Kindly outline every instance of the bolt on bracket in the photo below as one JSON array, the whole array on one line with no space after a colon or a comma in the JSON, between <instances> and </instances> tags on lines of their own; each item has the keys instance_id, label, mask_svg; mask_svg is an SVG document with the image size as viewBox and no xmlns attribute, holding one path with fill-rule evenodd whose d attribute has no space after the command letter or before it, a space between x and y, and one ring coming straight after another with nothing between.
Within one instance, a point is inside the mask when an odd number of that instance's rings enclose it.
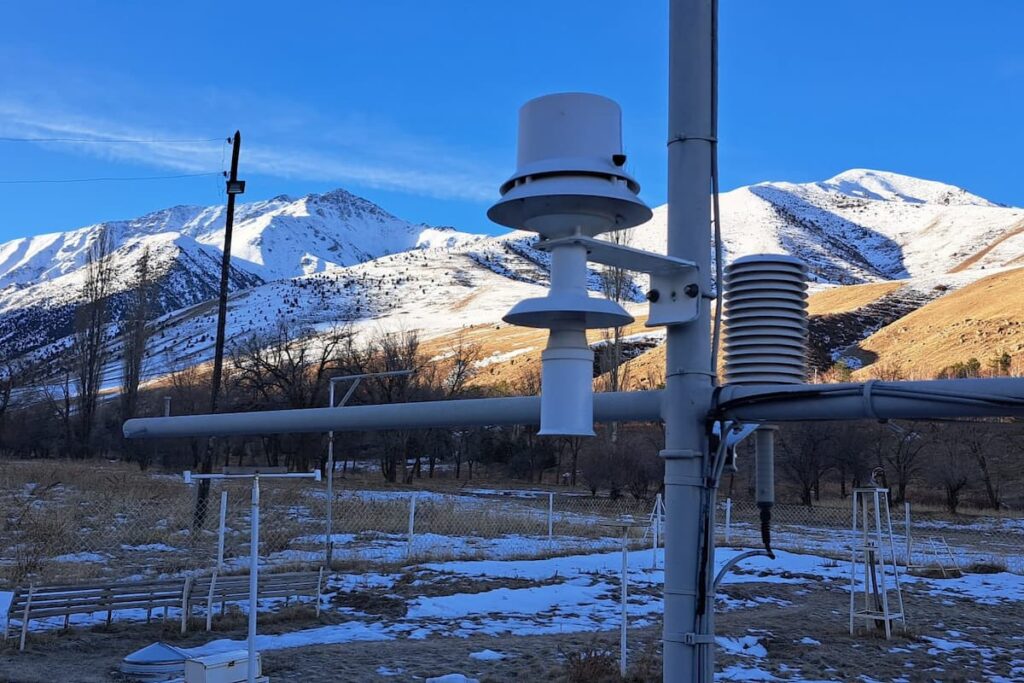
<instances>
[{"instance_id":1,"label":"bolt on bracket","mask_svg":"<svg viewBox=\"0 0 1024 683\"><path fill-rule=\"evenodd\" d=\"M637 249L581 235L539 241L535 248L545 251L568 244L582 245L586 248L588 261L635 272L647 273L650 277L651 289L648 295L649 311L646 327L654 327L689 323L698 317L701 298L699 270L695 262Z\"/></svg>"}]
</instances>

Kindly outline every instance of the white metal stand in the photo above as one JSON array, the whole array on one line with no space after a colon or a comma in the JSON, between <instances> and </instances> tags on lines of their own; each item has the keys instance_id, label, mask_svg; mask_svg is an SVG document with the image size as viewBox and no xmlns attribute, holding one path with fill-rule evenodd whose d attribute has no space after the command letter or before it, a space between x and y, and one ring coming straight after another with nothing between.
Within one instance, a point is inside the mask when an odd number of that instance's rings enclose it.
<instances>
[{"instance_id":1,"label":"white metal stand","mask_svg":"<svg viewBox=\"0 0 1024 683\"><path fill-rule=\"evenodd\" d=\"M863 619L874 622L878 628L884 628L887 640L892 636L892 622L897 621L906 629L905 613L893 538L891 518L888 501L888 488L856 488L853 492L852 534L850 580L850 633L854 635L856 619ZM889 597L890 588L888 583L890 568L898 608L896 612L890 609ZM857 575L861 577L861 592L863 596L863 607L857 609Z\"/></svg>"},{"instance_id":2,"label":"white metal stand","mask_svg":"<svg viewBox=\"0 0 1024 683\"><path fill-rule=\"evenodd\" d=\"M628 548L629 533L631 529L641 526L642 522L629 518L624 518L613 522L602 523L602 525L621 531L622 551L621 583L620 594L621 613L620 634L620 673L622 677L626 677L627 667L627 636L628 614L627 610L628 602Z\"/></svg>"},{"instance_id":3,"label":"white metal stand","mask_svg":"<svg viewBox=\"0 0 1024 683\"><path fill-rule=\"evenodd\" d=\"M249 592L247 648L248 652L247 671L247 683L256 683L256 651L255 647L257 616L258 590L259 528L260 491L259 482L261 476L268 478L311 478L319 482L321 478L319 469L309 473L290 473L264 470L261 475L260 468L252 468L252 472L224 474L194 474L188 470L182 474L186 485L200 479L252 479ZM222 500L221 528L223 531L226 495ZM222 553L222 544L220 544L219 553ZM222 561L222 554L220 554L218 561Z\"/></svg>"},{"instance_id":4,"label":"white metal stand","mask_svg":"<svg viewBox=\"0 0 1024 683\"><path fill-rule=\"evenodd\" d=\"M646 540L649 533L652 538L652 569L657 569L658 565L658 551L663 533L665 518L665 510L662 494L657 494L653 508L648 520L648 526L644 533L643 540Z\"/></svg>"}]
</instances>

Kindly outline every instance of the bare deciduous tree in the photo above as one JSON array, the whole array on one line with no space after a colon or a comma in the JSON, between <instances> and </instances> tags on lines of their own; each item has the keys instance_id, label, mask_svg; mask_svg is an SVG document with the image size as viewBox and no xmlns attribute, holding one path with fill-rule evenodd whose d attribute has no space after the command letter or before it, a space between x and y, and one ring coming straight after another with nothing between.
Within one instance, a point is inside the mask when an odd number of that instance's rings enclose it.
<instances>
[{"instance_id":1,"label":"bare deciduous tree","mask_svg":"<svg viewBox=\"0 0 1024 683\"><path fill-rule=\"evenodd\" d=\"M136 274L132 289L127 292L125 316L122 334L122 373L120 403L122 421L135 417L138 403L138 395L148 334L147 324L151 310L151 302L152 278L150 270L150 252L147 246L142 252L135 266ZM146 462L136 456L143 451L135 442L122 439L122 445L128 458L139 462L140 467L145 467Z\"/></svg>"},{"instance_id":2,"label":"bare deciduous tree","mask_svg":"<svg viewBox=\"0 0 1024 683\"><path fill-rule=\"evenodd\" d=\"M952 513L956 514L961 501L961 493L969 485L971 468L968 461L964 458L959 444L954 440L944 438L933 459L929 464L927 479L932 483L941 487L945 495L946 508Z\"/></svg>"},{"instance_id":3,"label":"bare deciduous tree","mask_svg":"<svg viewBox=\"0 0 1024 683\"><path fill-rule=\"evenodd\" d=\"M98 409L103 367L106 359L104 337L108 320L108 300L112 274L110 259L111 242L108 230L102 230L97 233L88 249L84 271L85 275L82 291L82 301L75 314L72 353L75 371L77 442L76 455L83 457L91 456L93 435Z\"/></svg>"},{"instance_id":4,"label":"bare deciduous tree","mask_svg":"<svg viewBox=\"0 0 1024 683\"><path fill-rule=\"evenodd\" d=\"M809 422L785 425L778 433L781 454L780 463L782 468L799 488L801 503L808 506L812 505L812 495L820 500L820 485L822 477L832 468L833 462L830 451L834 437L831 427L826 423Z\"/></svg>"},{"instance_id":5,"label":"bare deciduous tree","mask_svg":"<svg viewBox=\"0 0 1024 683\"><path fill-rule=\"evenodd\" d=\"M920 457L928 443L925 431L920 425L913 423L903 426L890 422L880 428L876 445L879 464L884 466L886 470L894 473L896 488L894 502L898 504L905 502L908 485L921 471L923 463Z\"/></svg>"}]
</instances>

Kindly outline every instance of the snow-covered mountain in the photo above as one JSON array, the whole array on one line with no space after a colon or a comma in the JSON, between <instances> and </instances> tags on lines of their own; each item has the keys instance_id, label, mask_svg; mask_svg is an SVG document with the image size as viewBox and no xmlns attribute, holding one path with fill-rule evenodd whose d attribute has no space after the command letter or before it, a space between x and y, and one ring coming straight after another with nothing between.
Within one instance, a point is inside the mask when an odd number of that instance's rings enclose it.
<instances>
[{"instance_id":1,"label":"snow-covered mountain","mask_svg":"<svg viewBox=\"0 0 1024 683\"><path fill-rule=\"evenodd\" d=\"M229 305L228 340L274 333L282 324L298 335L343 322L365 329L420 329L425 336L452 331L469 324L496 322L517 299L544 294L549 257L533 248L534 235L518 231L492 237L409 223L343 190L295 199L279 197L238 207L232 252L232 298ZM960 286L994 269L1024 264L1024 210L997 205L954 186L881 171L850 170L822 182L800 184L772 182L738 188L721 196L727 259L758 252L787 252L807 261L818 284L833 285L911 278ZM206 361L212 354L215 309L206 303L216 294L224 214L221 207L177 207L133 219L0 244L0 342L13 356L35 348L37 357L57 359L64 345L83 278L82 269L91 240L106 229L115 245L116 292L131 286L132 265L147 247L159 273L159 295L149 352L151 373L174 363ZM629 243L640 248L664 251L667 209L659 206L650 222L633 230ZM631 297L641 299L644 281L639 277ZM601 289L596 269L590 280L591 289Z\"/></svg>"},{"instance_id":2,"label":"snow-covered mountain","mask_svg":"<svg viewBox=\"0 0 1024 683\"><path fill-rule=\"evenodd\" d=\"M753 253L789 253L806 261L818 283L847 284L922 276L935 276L960 270L1024 264L1024 209L1000 206L953 186L889 172L853 169L822 182L799 184L771 181L724 192L720 199L726 256L730 259ZM633 244L641 248L663 250L668 215L664 206L657 209L651 222L636 229Z\"/></svg>"},{"instance_id":3,"label":"snow-covered mountain","mask_svg":"<svg viewBox=\"0 0 1024 683\"><path fill-rule=\"evenodd\" d=\"M0 245L0 346L15 356L69 334L74 307L79 303L87 255L103 234L110 243L113 307L116 315L121 294L133 285L135 266L143 250L148 250L157 290L154 317L216 297L224 231L224 207L177 206L127 221L111 221L70 231L13 240ZM340 268L411 249L460 244L478 238L449 228L433 228L401 220L368 201L340 189L328 193L293 199L285 196L237 206L232 245L231 291L239 291L265 283Z\"/></svg>"}]
</instances>

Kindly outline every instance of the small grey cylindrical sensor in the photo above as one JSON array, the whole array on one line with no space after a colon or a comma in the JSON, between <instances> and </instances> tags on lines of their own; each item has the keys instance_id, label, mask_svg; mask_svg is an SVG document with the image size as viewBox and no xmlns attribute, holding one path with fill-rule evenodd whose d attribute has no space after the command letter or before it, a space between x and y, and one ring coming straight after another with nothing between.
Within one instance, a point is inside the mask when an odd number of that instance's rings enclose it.
<instances>
[{"instance_id":1,"label":"small grey cylindrical sensor","mask_svg":"<svg viewBox=\"0 0 1024 683\"><path fill-rule=\"evenodd\" d=\"M760 504L774 504L774 434L777 428L770 426L765 426L758 429L755 434L756 503Z\"/></svg>"}]
</instances>

